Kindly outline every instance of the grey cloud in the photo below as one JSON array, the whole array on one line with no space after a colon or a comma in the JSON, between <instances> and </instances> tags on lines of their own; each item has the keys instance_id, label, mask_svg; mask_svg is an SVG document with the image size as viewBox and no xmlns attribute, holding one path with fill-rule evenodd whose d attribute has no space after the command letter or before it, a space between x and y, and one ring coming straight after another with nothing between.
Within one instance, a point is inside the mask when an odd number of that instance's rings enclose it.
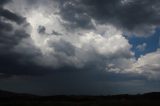
<instances>
[{"instance_id":1,"label":"grey cloud","mask_svg":"<svg viewBox=\"0 0 160 106\"><path fill-rule=\"evenodd\" d=\"M0 21L1 34L3 31L1 30L8 31L12 31L13 29L11 24L3 22L4 21Z\"/></svg>"},{"instance_id":2,"label":"grey cloud","mask_svg":"<svg viewBox=\"0 0 160 106\"><path fill-rule=\"evenodd\" d=\"M29 33L26 31L28 26L30 25L26 22L25 17L18 15L14 13L9 10L7 10L2 7L0 7L0 46L0 72L1 76L0 77L6 78L10 77L14 75L41 75L42 73L44 74L48 72L46 71L45 72L43 71L47 69L46 68L40 67L33 64L27 59L25 53L28 51L21 49L18 50L24 53L20 54L15 49L17 45L21 45L22 40L27 39L30 37ZM0 3L2 5L6 3L7 3L7 1L1 0ZM34 55L32 55L28 55L27 57L30 57ZM36 51L36 48L35 49Z\"/></svg>"},{"instance_id":3,"label":"grey cloud","mask_svg":"<svg viewBox=\"0 0 160 106\"><path fill-rule=\"evenodd\" d=\"M146 48L147 44L146 43L142 43L144 44L137 45L136 49L137 47L137 50L142 51L144 51Z\"/></svg>"},{"instance_id":4,"label":"grey cloud","mask_svg":"<svg viewBox=\"0 0 160 106\"><path fill-rule=\"evenodd\" d=\"M15 25L13 23L14 21L17 25L17 26L24 27L22 26L27 26L25 19L23 16L20 16L8 10L3 8L4 7L0 7L0 28L1 26L0 33L0 50L4 52L1 52L0 54L1 54L6 51L8 51L16 45L24 38L29 37L29 36L25 30L26 29L19 29L15 28ZM1 1L2 4L7 3L7 1L9 2L9 0L4 1L4 0ZM20 26L20 24L21 24L24 23L24 25Z\"/></svg>"},{"instance_id":5,"label":"grey cloud","mask_svg":"<svg viewBox=\"0 0 160 106\"><path fill-rule=\"evenodd\" d=\"M42 25L39 25L37 29L37 31L39 34L48 35L58 35L56 36L61 35L62 35L62 34L54 30L52 30L52 33L48 33L46 30L46 27Z\"/></svg>"},{"instance_id":6,"label":"grey cloud","mask_svg":"<svg viewBox=\"0 0 160 106\"><path fill-rule=\"evenodd\" d=\"M1 37L0 35L0 49L4 50L2 49L6 50L2 52L2 53L6 51L7 51L12 48L17 44L24 38L29 37L29 35L23 30L17 30L17 29L15 30L11 23L7 23L2 20L0 20L0 24L1 28L0 33Z\"/></svg>"},{"instance_id":7,"label":"grey cloud","mask_svg":"<svg viewBox=\"0 0 160 106\"><path fill-rule=\"evenodd\" d=\"M76 1L68 0L63 0L61 1L57 1L60 2L60 6L59 6L61 11L60 13L64 19L72 23L76 23L77 27L81 26L85 28L84 26L88 26L91 21L91 19L95 19L97 23L103 24L107 24L108 23L114 25L119 28L133 34L136 34L140 36L146 36L154 32L155 27L159 26L160 17L159 13L160 7L159 9L160 4L158 0L129 0L125 2L127 3L121 3L125 1L121 0L100 0L102 1L96 0L74 0ZM78 18L75 17L78 16Z\"/></svg>"},{"instance_id":8,"label":"grey cloud","mask_svg":"<svg viewBox=\"0 0 160 106\"><path fill-rule=\"evenodd\" d=\"M74 56L75 54L75 47L70 43L64 40L61 40L57 42L53 42L51 45L51 47L53 47L56 52L60 53L64 53L68 56Z\"/></svg>"},{"instance_id":9,"label":"grey cloud","mask_svg":"<svg viewBox=\"0 0 160 106\"><path fill-rule=\"evenodd\" d=\"M25 22L25 18L13 13L8 10L1 8L0 9L0 16L6 18L19 24L23 24L21 23Z\"/></svg>"},{"instance_id":10,"label":"grey cloud","mask_svg":"<svg viewBox=\"0 0 160 106\"><path fill-rule=\"evenodd\" d=\"M1 0L0 2L0 6L2 6L7 3L13 1L11 0Z\"/></svg>"},{"instance_id":11,"label":"grey cloud","mask_svg":"<svg viewBox=\"0 0 160 106\"><path fill-rule=\"evenodd\" d=\"M62 35L62 34L54 30L53 29L52 34L57 35Z\"/></svg>"},{"instance_id":12,"label":"grey cloud","mask_svg":"<svg viewBox=\"0 0 160 106\"><path fill-rule=\"evenodd\" d=\"M34 50L31 49L32 45L31 47L27 49L23 47L22 48L18 47L17 51L15 48L17 45L21 46L22 45L18 44L11 46L6 44L5 43L3 49L1 46L0 49L1 53L0 54L0 72L4 78L6 78L14 76L35 76L39 75L38 76L47 74L50 70L51 72L50 68L42 67L38 65L34 64L33 63L31 60L34 56L37 56L41 54L38 54L36 48L34 48ZM7 76L9 77L6 77Z\"/></svg>"},{"instance_id":13,"label":"grey cloud","mask_svg":"<svg viewBox=\"0 0 160 106\"><path fill-rule=\"evenodd\" d=\"M76 27L81 28L85 28L89 29L94 27L91 21L91 19L89 15L85 13L85 10L83 10L87 7L82 6L79 2L75 1L70 1L71 0L67 1L57 1L60 2L60 7L59 5L61 12L62 13L60 13L63 19L67 20L68 21L72 23L68 24L73 28L75 27L78 28Z\"/></svg>"},{"instance_id":14,"label":"grey cloud","mask_svg":"<svg viewBox=\"0 0 160 106\"><path fill-rule=\"evenodd\" d=\"M127 17L126 14L136 16L141 16L141 12L136 14L135 10L135 6L142 8L141 6L142 4L146 6L149 1L142 3L140 0L140 4L137 4L138 1L136 0L126 5L122 4L120 1L114 0L110 0L108 1L104 0L100 1L94 0L91 3L91 0L81 0L71 1L73 0L64 1L62 0L59 8L61 9L60 14L56 15L56 20L49 19L53 17L44 17L51 14L46 12L46 14L40 18L48 20L44 23L38 20L36 24L34 20L30 20L30 24L31 24L33 28L33 32L30 33L33 34L32 39L34 43L31 45L20 43L25 37L30 35L23 30L17 30L15 31L12 25L13 23L8 24L4 21L2 25L3 27L3 36L1 41L4 41L3 45L7 46L11 52L5 51L14 56L14 52L20 53L21 57L14 59L18 62L20 58L24 64L26 60L28 64L32 64L31 63L40 67L48 67L52 69L60 68L64 66L70 66L78 68L83 68L92 64L98 70L99 67L104 70L109 66L116 65L115 70L118 71L124 67L128 68L128 66L133 64L130 60L134 59L134 55L131 50L131 46L126 38L122 34L121 29L120 31L116 28L109 25L103 25L109 23L119 27L122 26L128 30L132 31L132 25L133 29L138 27L141 23L140 18L134 17L136 24L131 22L130 16ZM84 28L85 31L81 29L73 32L64 28L62 24L66 20L72 24L70 28ZM89 30L87 29L89 25L93 24L92 19L96 20L97 25L95 30ZM19 25L17 21L19 18L13 19L6 17L8 16L0 15L8 20L16 22ZM41 11L33 11L35 12L32 17L36 19L39 17L33 17ZM42 34L47 35L62 35L60 36L39 36L39 34ZM54 29L54 25L58 27L57 29L50 32ZM13 53L12 48L17 48ZM42 9L47 10L48 8L41 8ZM132 14L129 12L131 11L135 12ZM19 19L24 19L24 17L20 16L21 18ZM143 19L142 24L145 23L147 25ZM140 10L143 11L147 8L145 8ZM60 20L62 23L56 22ZM10 13L17 15L15 13L9 12ZM8 31L14 33L7 33ZM58 16L61 15L62 19ZM56 23L52 23L53 20ZM24 58L25 55L28 58ZM112 71L114 68L111 67ZM6 10L7 12L10 10ZM31 10L28 14L30 14ZM39 27L36 25L40 25ZM47 32L49 29L49 33Z\"/></svg>"},{"instance_id":15,"label":"grey cloud","mask_svg":"<svg viewBox=\"0 0 160 106\"><path fill-rule=\"evenodd\" d=\"M140 34L149 33L158 25L159 16L157 15L159 6L158 0L148 1L150 0L131 0L129 2L122 4L120 0L57 0L60 4L59 8L61 9L60 14L56 14L56 18L61 20L60 27L56 21L56 20L52 20L52 8L48 7L52 0L14 0L16 1L14 5L10 5L10 8L6 7L8 10L2 8L3 12L7 12L0 15L0 36L0 78L8 78L14 76L32 76L50 74L42 77L38 81L36 76L34 80L28 80L24 81L21 79L11 80L5 82L1 81L2 88L5 87L10 89L14 88L18 91L28 90L34 93L39 91L39 94L46 93L51 94L95 94L122 93L122 87L124 92L128 92L128 88L132 92L147 89L149 86L143 86L143 83L133 80L146 80L146 76L140 76L145 74L150 77L159 76L160 74L158 70L160 69L159 64L160 57L158 52L147 55L136 60L131 50L131 45L125 37L114 27L107 27L107 24L111 24L119 28L121 28L132 33ZM35 20L31 20L30 23L33 28L33 32L26 32L27 28L23 24L27 21L23 15L22 10L27 10L26 13L29 19L35 18ZM41 10L45 10L45 15L41 17L43 21L43 18L48 20L48 23L36 21ZM72 30L77 29L75 32L65 29L62 24L66 22L68 22L66 26L71 28ZM87 30L94 27L92 20L95 20L96 30ZM37 30L37 25L45 25L40 27ZM43 33L47 36L38 36ZM29 13L33 11L36 12L31 15ZM48 36L49 35L62 35L60 36ZM16 5L21 1L20 6ZM18 85L25 85L23 88ZM35 10L38 6L40 10ZM46 15L51 16L49 19ZM14 27L18 25L18 29ZM25 4L26 1L30 4ZM17 9L14 10L12 6ZM32 37L29 36L33 33ZM55 72L52 74L49 72ZM150 7L153 6L153 9ZM17 13L22 15L15 14Z\"/></svg>"},{"instance_id":16,"label":"grey cloud","mask_svg":"<svg viewBox=\"0 0 160 106\"><path fill-rule=\"evenodd\" d=\"M37 31L41 34L44 34L46 30L46 28L45 27L40 25L37 30L39 30Z\"/></svg>"},{"instance_id":17,"label":"grey cloud","mask_svg":"<svg viewBox=\"0 0 160 106\"><path fill-rule=\"evenodd\" d=\"M17 74L21 73L22 74L27 72L18 72L23 69L23 67L27 70L29 74L31 70L37 70L33 67L39 66L38 70L42 67L49 67L50 69L54 69L65 66L69 66L79 68L83 68L87 66L95 67L98 70L99 67L105 69L106 65L116 58L127 58L127 59L132 57L132 53L130 50L131 46L128 42L127 39L122 36L120 32L113 27L109 28L106 31L107 26L104 26L104 31L97 32L88 30L88 25L92 24L91 19L87 12L87 10L85 14L78 5L76 10L72 9L68 15L69 10L63 8L65 12L63 16L67 15L68 17L63 17L62 22L64 21L63 19L70 21L73 26L71 24L71 27L85 28L89 31L83 32L83 30L79 30L80 33L77 32L73 33L65 29L65 31L63 26L56 25L63 29L59 32L53 30L53 34L62 36L38 36L39 34L50 35L47 31L47 27L52 30L48 24L49 22L52 25L54 30L54 24L51 23L51 21L59 21L57 20L52 20L48 19L48 23L46 21L45 26L39 26L38 29L33 25L34 28L32 29L34 33L31 32L31 34L34 34L32 39L34 43L28 46L28 43L24 43L24 39L30 38L30 34L26 32L24 27L24 29L15 29L12 24L16 24L18 26L22 25L17 21L26 18L22 16L17 15L14 13L9 11L10 9L7 10L3 9L8 14L13 14L5 16L3 13L1 16L12 22L7 26L11 26L12 30L6 27L4 27L2 31L3 33L3 45L5 46L2 50L5 57L10 57L5 59L10 67L18 71L11 72L9 71L5 73L10 73L8 72ZM73 21L69 19L69 16L75 15ZM9 70L10 68L7 69L6 65L2 64L5 70ZM34 19L33 21L29 21L31 25L35 23ZM68 5L75 5L71 3L67 3L69 4L65 4L68 8ZM32 63L32 67L28 68L25 68ZM44 25L43 23L36 23L36 25ZM17 17L15 18L9 17L13 15ZM6 46L10 49L5 50ZM97 30L101 29L101 26L99 29L97 25ZM87 6L89 2L85 2ZM46 13L46 15L50 15L50 13ZM74 1L77 3L80 1ZM41 11L37 11L38 14ZM60 22L55 24L61 24ZM18 58L18 52L20 56ZM15 68L19 66L19 69ZM47 44L50 40L49 45ZM83 6L84 4L79 4ZM14 61L16 63L13 63L13 59ZM20 12L21 15L23 14ZM6 23L5 21L2 22ZM102 4L104 3L99 3ZM36 16L36 11L35 14ZM33 46L38 46L36 47Z\"/></svg>"}]
</instances>

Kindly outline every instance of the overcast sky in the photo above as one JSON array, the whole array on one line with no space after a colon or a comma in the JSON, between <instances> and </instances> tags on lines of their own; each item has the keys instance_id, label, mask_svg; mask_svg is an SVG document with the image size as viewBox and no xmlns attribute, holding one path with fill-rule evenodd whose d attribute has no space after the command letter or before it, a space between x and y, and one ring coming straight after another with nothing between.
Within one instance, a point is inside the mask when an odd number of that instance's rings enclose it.
<instances>
[{"instance_id":1,"label":"overcast sky","mask_svg":"<svg viewBox=\"0 0 160 106\"><path fill-rule=\"evenodd\" d=\"M0 0L0 89L5 90L43 95L102 95L128 93L132 94L156 91L160 91L160 42L159 43L160 37L160 0Z\"/></svg>"}]
</instances>

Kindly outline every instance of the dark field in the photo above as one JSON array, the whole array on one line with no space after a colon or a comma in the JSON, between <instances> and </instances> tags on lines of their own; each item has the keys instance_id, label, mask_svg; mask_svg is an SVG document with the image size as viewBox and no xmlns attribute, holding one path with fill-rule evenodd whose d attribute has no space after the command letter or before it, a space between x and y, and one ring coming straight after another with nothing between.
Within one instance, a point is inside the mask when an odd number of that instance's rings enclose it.
<instances>
[{"instance_id":1,"label":"dark field","mask_svg":"<svg viewBox=\"0 0 160 106\"><path fill-rule=\"evenodd\" d=\"M37 96L25 94L19 94L7 92L2 92L1 90L0 95L0 106L160 106L160 93L149 93L141 95L123 95L105 96L50 96L46 97L42 96Z\"/></svg>"}]
</instances>

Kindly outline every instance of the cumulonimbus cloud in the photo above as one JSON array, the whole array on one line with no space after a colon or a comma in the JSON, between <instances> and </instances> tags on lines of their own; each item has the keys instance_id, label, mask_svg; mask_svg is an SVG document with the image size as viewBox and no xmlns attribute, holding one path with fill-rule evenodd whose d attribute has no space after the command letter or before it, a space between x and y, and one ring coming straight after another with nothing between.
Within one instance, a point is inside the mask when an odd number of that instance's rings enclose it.
<instances>
[{"instance_id":1,"label":"cumulonimbus cloud","mask_svg":"<svg viewBox=\"0 0 160 106\"><path fill-rule=\"evenodd\" d=\"M143 75L150 77L155 76L155 73L158 73L159 64L151 63L148 60L149 57L152 61L156 59L154 56L158 58L159 50L155 52L146 55L137 59L135 57L133 51L131 51L132 46L129 42L126 36L123 34L126 33L130 36L130 34L135 34L142 37L146 36L152 32L154 32L155 28L159 25L158 20L159 22L158 7L159 3L155 0L151 1L147 0L129 0L128 2L123 0L77 0L74 1L70 0L65 1L65 0L58 1L46 0L45 3L40 0L35 2L31 4L32 1L17 0L13 0L5 5L2 9L4 13L0 15L6 20L0 21L0 26L3 26L0 32L2 35L0 39L4 39L2 41L8 43L3 43L4 47L9 47L10 52L4 50L3 54L12 54L13 56L18 54L21 57L13 58L19 62L13 64L13 62L9 63L14 65L12 66L17 66L26 67L31 64L34 66L32 67L35 71L34 64L37 70L41 69L36 67L46 67L50 69L57 70L65 66L72 67L79 69L83 69L91 64L98 70L99 67L104 70L108 72L125 73L133 73ZM22 7L18 7L17 4L18 3L22 4ZM6 67L4 64L0 64L5 68ZM12 72L9 71L5 74L12 73ZM5 59L7 61L12 61L9 58L9 60ZM14 73L19 74L19 71ZM4 71L0 73L5 73ZM144 19L142 18L147 17Z\"/></svg>"}]
</instances>

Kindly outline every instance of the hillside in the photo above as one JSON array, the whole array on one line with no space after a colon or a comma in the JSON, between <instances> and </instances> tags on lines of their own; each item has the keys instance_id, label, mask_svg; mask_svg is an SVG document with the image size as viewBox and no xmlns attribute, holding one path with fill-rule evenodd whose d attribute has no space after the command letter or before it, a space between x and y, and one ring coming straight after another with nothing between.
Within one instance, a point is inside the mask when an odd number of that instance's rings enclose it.
<instances>
[{"instance_id":1,"label":"hillside","mask_svg":"<svg viewBox=\"0 0 160 106\"><path fill-rule=\"evenodd\" d=\"M155 105L160 105L160 92L153 92L144 94L132 95L125 94L121 95L95 96L67 96L63 95L53 96L37 96L28 94L24 94L16 93L5 91L0 91L0 106L12 106L10 105L19 106L58 106L97 106L133 106L138 105L136 106L144 105L148 106Z\"/></svg>"}]
</instances>

